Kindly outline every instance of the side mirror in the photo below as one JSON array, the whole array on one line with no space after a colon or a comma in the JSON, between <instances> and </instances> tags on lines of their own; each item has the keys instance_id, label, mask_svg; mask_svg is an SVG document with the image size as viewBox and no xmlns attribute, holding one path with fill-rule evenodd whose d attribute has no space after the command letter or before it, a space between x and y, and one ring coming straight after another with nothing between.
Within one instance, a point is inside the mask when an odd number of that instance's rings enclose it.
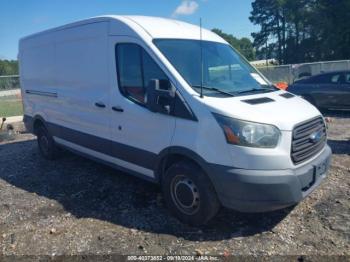
<instances>
[{"instance_id":1,"label":"side mirror","mask_svg":"<svg viewBox=\"0 0 350 262\"><path fill-rule=\"evenodd\" d=\"M168 114L170 113L174 102L175 93L175 89L174 87L169 80L165 79L153 79L149 81L147 91L147 107L150 111L154 112L158 112Z\"/></svg>"}]
</instances>

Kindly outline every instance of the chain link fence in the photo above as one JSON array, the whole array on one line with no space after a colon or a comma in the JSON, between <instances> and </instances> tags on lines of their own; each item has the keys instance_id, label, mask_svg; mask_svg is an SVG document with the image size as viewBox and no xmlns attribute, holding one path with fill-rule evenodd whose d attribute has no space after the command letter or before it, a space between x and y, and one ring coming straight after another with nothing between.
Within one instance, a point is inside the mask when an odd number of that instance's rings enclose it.
<instances>
[{"instance_id":1,"label":"chain link fence","mask_svg":"<svg viewBox=\"0 0 350 262\"><path fill-rule=\"evenodd\" d=\"M332 61L312 63L295 64L289 65L274 66L270 66L258 67L258 70L267 77L270 81L274 83L281 82L285 82L291 84L296 80L305 77L316 75L322 73L336 71L350 70L350 60L344 60L340 61Z\"/></svg>"},{"instance_id":2,"label":"chain link fence","mask_svg":"<svg viewBox=\"0 0 350 262\"><path fill-rule=\"evenodd\" d=\"M20 84L19 77L18 75L9 75L7 76L0 76L0 91L9 90L18 89L20 88Z\"/></svg>"},{"instance_id":3,"label":"chain link fence","mask_svg":"<svg viewBox=\"0 0 350 262\"><path fill-rule=\"evenodd\" d=\"M20 85L19 76L17 75L9 75L7 76L0 76L0 117L6 117L22 115L23 113L22 102L20 90Z\"/></svg>"}]
</instances>

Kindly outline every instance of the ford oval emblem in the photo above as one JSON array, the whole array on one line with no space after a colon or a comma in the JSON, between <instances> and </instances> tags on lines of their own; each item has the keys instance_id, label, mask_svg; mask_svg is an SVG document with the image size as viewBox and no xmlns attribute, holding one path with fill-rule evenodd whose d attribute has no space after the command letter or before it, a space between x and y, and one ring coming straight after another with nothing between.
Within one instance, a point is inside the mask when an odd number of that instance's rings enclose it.
<instances>
[{"instance_id":1,"label":"ford oval emblem","mask_svg":"<svg viewBox=\"0 0 350 262\"><path fill-rule=\"evenodd\" d=\"M312 143L316 143L320 141L322 137L322 132L321 130L316 132L315 132L311 134L309 138Z\"/></svg>"}]
</instances>

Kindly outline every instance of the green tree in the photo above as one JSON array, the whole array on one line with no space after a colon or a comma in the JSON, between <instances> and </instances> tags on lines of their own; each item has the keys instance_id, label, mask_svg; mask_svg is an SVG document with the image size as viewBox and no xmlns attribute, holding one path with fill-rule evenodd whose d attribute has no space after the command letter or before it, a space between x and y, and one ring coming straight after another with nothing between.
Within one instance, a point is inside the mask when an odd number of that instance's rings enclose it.
<instances>
[{"instance_id":1,"label":"green tree","mask_svg":"<svg viewBox=\"0 0 350 262\"><path fill-rule=\"evenodd\" d=\"M272 47L275 49L271 54L275 54L275 57L268 57L278 59L280 63L295 63L324 60L350 59L350 0L255 0L252 4L252 10L250 18L251 22L260 26L260 31L252 34L254 41L254 46L257 50L258 56L261 56L263 51L266 51ZM266 49L267 44L269 48Z\"/></svg>"},{"instance_id":2,"label":"green tree","mask_svg":"<svg viewBox=\"0 0 350 262\"><path fill-rule=\"evenodd\" d=\"M272 40L277 39L276 43L277 51L277 58L280 63L282 63L284 57L286 37L286 17L285 0L257 0L251 4L253 9L251 13L250 19L253 24L261 26L261 31L251 34L254 39L254 46L259 48L267 45L271 38Z\"/></svg>"},{"instance_id":3,"label":"green tree","mask_svg":"<svg viewBox=\"0 0 350 262\"><path fill-rule=\"evenodd\" d=\"M244 37L240 39L239 39L235 37L231 34L224 33L222 30L218 29L212 29L212 31L220 36L224 39L232 46L250 61L255 60L255 49L254 49L252 41L248 38Z\"/></svg>"},{"instance_id":4,"label":"green tree","mask_svg":"<svg viewBox=\"0 0 350 262\"><path fill-rule=\"evenodd\" d=\"M18 62L14 60L0 60L0 75L17 75L18 73Z\"/></svg>"},{"instance_id":5,"label":"green tree","mask_svg":"<svg viewBox=\"0 0 350 262\"><path fill-rule=\"evenodd\" d=\"M315 38L316 45L320 52L315 56L319 59L333 60L334 59L349 59L350 57L350 7L350 0L319 0L314 2L314 10L312 18L312 33Z\"/></svg>"}]
</instances>

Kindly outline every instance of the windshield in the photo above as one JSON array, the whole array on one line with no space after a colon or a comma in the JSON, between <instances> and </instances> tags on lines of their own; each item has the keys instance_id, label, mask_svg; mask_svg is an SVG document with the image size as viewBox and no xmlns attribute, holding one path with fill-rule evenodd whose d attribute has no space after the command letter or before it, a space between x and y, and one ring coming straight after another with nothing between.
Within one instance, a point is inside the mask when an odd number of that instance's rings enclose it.
<instances>
[{"instance_id":1,"label":"windshield","mask_svg":"<svg viewBox=\"0 0 350 262\"><path fill-rule=\"evenodd\" d=\"M230 46L226 44L214 42L194 40L172 39L157 39L153 41L158 48L172 64L187 82L199 93L202 80L201 73L201 47L202 49L203 73L203 92L205 95L230 94L234 95L252 92L265 92L274 90L249 63Z\"/></svg>"}]
</instances>

